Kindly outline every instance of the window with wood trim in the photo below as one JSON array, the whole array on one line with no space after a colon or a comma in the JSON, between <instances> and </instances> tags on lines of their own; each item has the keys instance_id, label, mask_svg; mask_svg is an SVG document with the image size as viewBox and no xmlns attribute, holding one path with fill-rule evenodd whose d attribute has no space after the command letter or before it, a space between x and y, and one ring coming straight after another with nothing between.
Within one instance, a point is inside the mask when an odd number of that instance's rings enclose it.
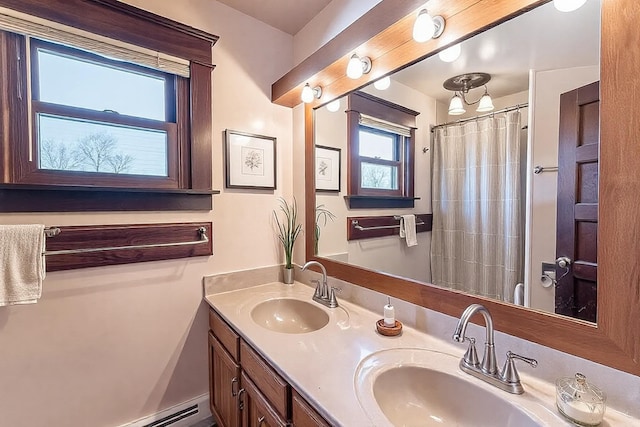
<instances>
[{"instance_id":1,"label":"window with wood trim","mask_svg":"<svg viewBox=\"0 0 640 427\"><path fill-rule=\"evenodd\" d=\"M348 179L348 199L350 207L355 208L414 207L414 161L415 117L420 113L362 92L356 92L348 96L349 106L347 112L349 174Z\"/></svg>"},{"instance_id":2,"label":"window with wood trim","mask_svg":"<svg viewBox=\"0 0 640 427\"><path fill-rule=\"evenodd\" d=\"M150 198L155 209L210 209L211 201L200 198L197 206L184 200L192 195L209 195L215 193L211 187L211 48L217 37L115 1L74 0L52 4L35 0L22 1L0 0L0 7L8 7L0 18L0 106L6 115L0 126L0 196L31 195L35 201L41 192L56 189L68 199L49 209L67 211L88 195L87 187L105 195L103 205L94 196L91 210L121 210L115 201L121 194L151 190L144 203L136 197L126 197L130 204L125 210L145 210ZM2 211L26 211L24 204L3 203Z\"/></svg>"}]
</instances>

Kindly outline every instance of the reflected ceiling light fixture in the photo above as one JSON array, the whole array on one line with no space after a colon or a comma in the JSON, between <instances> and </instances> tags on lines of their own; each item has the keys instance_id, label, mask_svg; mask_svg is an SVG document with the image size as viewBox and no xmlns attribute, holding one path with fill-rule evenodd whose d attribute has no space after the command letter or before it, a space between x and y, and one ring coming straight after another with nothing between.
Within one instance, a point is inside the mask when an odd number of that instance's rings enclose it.
<instances>
[{"instance_id":1,"label":"reflected ceiling light fixture","mask_svg":"<svg viewBox=\"0 0 640 427\"><path fill-rule=\"evenodd\" d=\"M346 73L348 77L352 79L356 79L360 78L364 74L366 74L370 72L372 65L370 57L359 57L355 52L351 57L348 63Z\"/></svg>"},{"instance_id":2,"label":"reflected ceiling light fixture","mask_svg":"<svg viewBox=\"0 0 640 427\"><path fill-rule=\"evenodd\" d=\"M332 101L326 105L327 110L331 112L337 112L340 108L340 99L335 99L337 100Z\"/></svg>"},{"instance_id":3,"label":"reflected ceiling light fixture","mask_svg":"<svg viewBox=\"0 0 640 427\"><path fill-rule=\"evenodd\" d=\"M422 8L419 12L414 23L413 30L413 39L420 43L425 42L433 38L438 38L443 33L445 26L445 21L443 17L439 15L432 17L428 12L426 8Z\"/></svg>"},{"instance_id":4,"label":"reflected ceiling light fixture","mask_svg":"<svg viewBox=\"0 0 640 427\"><path fill-rule=\"evenodd\" d=\"M308 83L306 83L302 90L301 95L301 100L305 103L309 103L316 99L320 99L322 95L322 89L319 85L313 88L312 89Z\"/></svg>"},{"instance_id":5,"label":"reflected ceiling light fixture","mask_svg":"<svg viewBox=\"0 0 640 427\"><path fill-rule=\"evenodd\" d=\"M374 82L374 87L378 90L385 90L389 88L391 83L391 80L389 76L386 76Z\"/></svg>"},{"instance_id":6,"label":"reflected ceiling light fixture","mask_svg":"<svg viewBox=\"0 0 640 427\"><path fill-rule=\"evenodd\" d=\"M444 88L455 92L450 102L449 109L449 115L459 115L466 112L464 106L478 104L476 112L485 112L492 111L494 108L492 101L487 89L486 84L491 80L491 76L486 73L468 73L456 76L447 79L443 84ZM470 90L484 85L485 90L484 94L477 101L471 102L466 99L466 96Z\"/></svg>"},{"instance_id":7,"label":"reflected ceiling light fixture","mask_svg":"<svg viewBox=\"0 0 640 427\"><path fill-rule=\"evenodd\" d=\"M459 43L449 47L439 52L438 57L444 62L449 63L453 62L458 59L461 53L461 46Z\"/></svg>"},{"instance_id":8,"label":"reflected ceiling light fixture","mask_svg":"<svg viewBox=\"0 0 640 427\"><path fill-rule=\"evenodd\" d=\"M556 9L562 12L570 12L576 10L585 4L587 0L553 0L554 5Z\"/></svg>"}]
</instances>

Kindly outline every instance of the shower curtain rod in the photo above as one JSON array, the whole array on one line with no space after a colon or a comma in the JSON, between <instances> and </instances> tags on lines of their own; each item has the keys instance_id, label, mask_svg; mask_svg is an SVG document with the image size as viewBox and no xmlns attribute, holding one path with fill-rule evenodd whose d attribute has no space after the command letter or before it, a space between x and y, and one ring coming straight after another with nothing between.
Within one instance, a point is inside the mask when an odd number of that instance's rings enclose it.
<instances>
[{"instance_id":1,"label":"shower curtain rod","mask_svg":"<svg viewBox=\"0 0 640 427\"><path fill-rule=\"evenodd\" d=\"M523 104L518 104L495 111L488 113L472 117L449 122L437 125L431 126L430 131L433 133L437 128L449 126L450 125L461 124L465 122L472 121L482 118L492 116L496 114L503 113L528 107L528 103L521 103Z\"/></svg>"}]
</instances>

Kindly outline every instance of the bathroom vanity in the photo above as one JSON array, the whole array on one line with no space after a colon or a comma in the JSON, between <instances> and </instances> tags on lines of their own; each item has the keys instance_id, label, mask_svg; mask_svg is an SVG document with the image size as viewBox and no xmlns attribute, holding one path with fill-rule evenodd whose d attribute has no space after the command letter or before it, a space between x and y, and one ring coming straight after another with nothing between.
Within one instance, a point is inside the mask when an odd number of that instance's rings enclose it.
<instances>
[{"instance_id":1,"label":"bathroom vanity","mask_svg":"<svg viewBox=\"0 0 640 427\"><path fill-rule=\"evenodd\" d=\"M409 421L406 417L419 417L421 425L487 425L522 426L570 426L556 411L554 386L529 374L528 366L521 373L525 394L515 395L504 392L462 372L457 366L466 348L424 333L405 325L399 337L383 337L376 332L375 324L381 315L341 298L339 307L330 309L312 301L313 288L299 282L289 285L274 282L242 289L209 294L205 298L210 306L209 356L212 411L223 427L252 426L383 426L400 425ZM639 421L609 409L605 416L605 426L630 426ZM507 348L497 347L499 363L503 363ZM482 331L472 330L472 334L482 340ZM369 291L373 300L384 298ZM541 369L545 369L545 360L539 360ZM269 318L269 310L276 314Z\"/></svg>"}]
</instances>

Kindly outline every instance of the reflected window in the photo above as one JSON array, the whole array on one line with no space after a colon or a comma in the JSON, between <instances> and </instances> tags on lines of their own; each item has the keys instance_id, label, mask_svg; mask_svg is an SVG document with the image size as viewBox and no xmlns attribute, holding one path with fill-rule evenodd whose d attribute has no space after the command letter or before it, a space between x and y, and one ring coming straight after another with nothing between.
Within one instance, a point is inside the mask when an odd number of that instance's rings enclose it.
<instances>
[{"instance_id":1,"label":"reflected window","mask_svg":"<svg viewBox=\"0 0 640 427\"><path fill-rule=\"evenodd\" d=\"M416 116L420 113L363 92L355 92L348 96L349 108L347 112L349 159L350 164L349 171L348 199L351 208L367 207L374 208L384 208L413 207L414 195L414 140Z\"/></svg>"},{"instance_id":2,"label":"reflected window","mask_svg":"<svg viewBox=\"0 0 640 427\"><path fill-rule=\"evenodd\" d=\"M361 188L387 190L395 191L399 190L399 183L401 179L400 173L402 169L401 157L403 137L400 135L384 131L361 125L359 131L359 152L360 162Z\"/></svg>"}]
</instances>

